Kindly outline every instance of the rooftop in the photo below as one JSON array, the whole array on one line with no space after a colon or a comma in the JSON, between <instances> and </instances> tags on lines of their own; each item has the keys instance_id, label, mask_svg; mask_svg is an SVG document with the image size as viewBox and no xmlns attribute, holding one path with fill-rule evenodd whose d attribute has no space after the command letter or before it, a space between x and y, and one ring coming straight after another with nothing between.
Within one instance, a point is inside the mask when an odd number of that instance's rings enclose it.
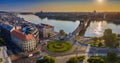
<instances>
[{"instance_id":1,"label":"rooftop","mask_svg":"<svg viewBox=\"0 0 120 63\"><path fill-rule=\"evenodd\" d=\"M47 24L43 24L43 23L38 26L41 28L47 28L45 29L53 28L53 26Z\"/></svg>"},{"instance_id":2,"label":"rooftop","mask_svg":"<svg viewBox=\"0 0 120 63\"><path fill-rule=\"evenodd\" d=\"M27 34L21 31L23 30L20 29L18 30L14 30L11 32L12 34L13 35L19 39L23 41L25 41L30 40L34 38L32 34Z\"/></svg>"},{"instance_id":3,"label":"rooftop","mask_svg":"<svg viewBox=\"0 0 120 63\"><path fill-rule=\"evenodd\" d=\"M9 31L12 30L13 27L12 26L7 24L1 23L0 25L4 28Z\"/></svg>"}]
</instances>

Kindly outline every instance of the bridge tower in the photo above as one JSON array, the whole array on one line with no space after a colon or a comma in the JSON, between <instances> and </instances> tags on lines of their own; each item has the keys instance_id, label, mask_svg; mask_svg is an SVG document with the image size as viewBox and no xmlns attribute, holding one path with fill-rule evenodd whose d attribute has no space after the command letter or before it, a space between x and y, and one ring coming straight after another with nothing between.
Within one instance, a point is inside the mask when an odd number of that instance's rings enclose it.
<instances>
[{"instance_id":1,"label":"bridge tower","mask_svg":"<svg viewBox=\"0 0 120 63\"><path fill-rule=\"evenodd\" d=\"M84 29L85 25L85 20L81 19L83 20L80 20L80 26L83 26Z\"/></svg>"}]
</instances>

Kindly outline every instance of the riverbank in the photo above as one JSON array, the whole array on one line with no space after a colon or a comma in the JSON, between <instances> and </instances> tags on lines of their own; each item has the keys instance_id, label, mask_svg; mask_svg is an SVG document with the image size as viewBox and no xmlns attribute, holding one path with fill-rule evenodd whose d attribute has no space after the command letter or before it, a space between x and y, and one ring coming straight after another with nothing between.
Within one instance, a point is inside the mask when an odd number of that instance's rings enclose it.
<instances>
[{"instance_id":1,"label":"riverbank","mask_svg":"<svg viewBox=\"0 0 120 63\"><path fill-rule=\"evenodd\" d=\"M88 19L89 17L89 13L91 12L38 12L33 15L35 15L39 16L41 18L46 18L47 17L49 19L64 20L75 21L77 20L84 19Z\"/></svg>"}]
</instances>

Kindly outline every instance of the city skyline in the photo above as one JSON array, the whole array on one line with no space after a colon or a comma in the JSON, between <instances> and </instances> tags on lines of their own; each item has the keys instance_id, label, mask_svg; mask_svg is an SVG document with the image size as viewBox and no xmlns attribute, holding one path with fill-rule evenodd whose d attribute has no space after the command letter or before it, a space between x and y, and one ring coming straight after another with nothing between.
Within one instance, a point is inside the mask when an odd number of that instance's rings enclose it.
<instances>
[{"instance_id":1,"label":"city skyline","mask_svg":"<svg viewBox=\"0 0 120 63\"><path fill-rule=\"evenodd\" d=\"M94 10L98 11L99 12L120 12L120 7L119 9L120 3L120 1L118 0L59 0L61 1L55 0L1 0L0 3L0 11L11 11L15 12L13 11L18 12L37 12L41 11L50 12L90 12Z\"/></svg>"},{"instance_id":2,"label":"city skyline","mask_svg":"<svg viewBox=\"0 0 120 63\"><path fill-rule=\"evenodd\" d=\"M0 0L0 63L97 63L120 63L120 10L119 5L120 7L120 0Z\"/></svg>"}]
</instances>

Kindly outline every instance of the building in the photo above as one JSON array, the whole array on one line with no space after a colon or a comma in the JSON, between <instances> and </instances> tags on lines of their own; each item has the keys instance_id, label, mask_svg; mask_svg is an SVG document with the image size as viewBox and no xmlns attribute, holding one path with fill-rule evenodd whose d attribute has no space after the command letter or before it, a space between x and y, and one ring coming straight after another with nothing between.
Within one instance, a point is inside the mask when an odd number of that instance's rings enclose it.
<instances>
[{"instance_id":1,"label":"building","mask_svg":"<svg viewBox=\"0 0 120 63\"><path fill-rule=\"evenodd\" d=\"M0 31L1 29L0 33L2 37L7 41L5 42L11 42L11 32L16 29L21 29L22 27L18 25L14 26L7 23L8 24L2 23L0 23Z\"/></svg>"},{"instance_id":2,"label":"building","mask_svg":"<svg viewBox=\"0 0 120 63\"><path fill-rule=\"evenodd\" d=\"M29 33L33 35L36 41L36 43L38 43L40 39L39 36L39 30L34 26L27 26L22 29L26 30L24 29L28 30Z\"/></svg>"},{"instance_id":3,"label":"building","mask_svg":"<svg viewBox=\"0 0 120 63\"><path fill-rule=\"evenodd\" d=\"M28 32L26 30L26 32L21 29L16 29L18 30L13 30L11 33L11 38L13 42L14 43L21 49L24 51L31 51L35 50L36 46L36 44L37 44L34 36L33 35L33 34L26 33Z\"/></svg>"},{"instance_id":4,"label":"building","mask_svg":"<svg viewBox=\"0 0 120 63\"><path fill-rule=\"evenodd\" d=\"M36 47L36 45L39 41L39 31L35 26L35 24L31 23L26 21L22 18L17 17L17 15L13 13L0 13L0 36L2 36L6 41L6 42L10 43L11 42L15 43L18 47L24 51L31 51L35 49Z\"/></svg>"},{"instance_id":5,"label":"building","mask_svg":"<svg viewBox=\"0 0 120 63\"><path fill-rule=\"evenodd\" d=\"M23 27L20 25L12 25L8 24L0 23L0 28L1 32L0 30L1 35L6 41L7 42L11 42L15 43L18 47L24 51L31 51L35 49L36 47L36 45L39 41L39 32L37 28L33 26L27 26Z\"/></svg>"},{"instance_id":6,"label":"building","mask_svg":"<svg viewBox=\"0 0 120 63\"><path fill-rule=\"evenodd\" d=\"M54 26L53 26L46 24L41 24L37 26L40 32L40 37L46 38L51 37L53 37L55 35L54 32Z\"/></svg>"},{"instance_id":7,"label":"building","mask_svg":"<svg viewBox=\"0 0 120 63\"><path fill-rule=\"evenodd\" d=\"M21 28L17 26L18 27L14 27L16 28L11 32L11 36L12 40L15 44L19 46L19 48L20 48L24 51L30 51L35 50L36 47L39 41L39 33L38 29L34 26L29 26L21 27Z\"/></svg>"},{"instance_id":8,"label":"building","mask_svg":"<svg viewBox=\"0 0 120 63\"><path fill-rule=\"evenodd\" d=\"M6 24L2 23L0 23L0 29L1 29L0 33L3 38L7 41L11 41L11 35L10 34L13 29L13 26L11 25Z\"/></svg>"},{"instance_id":9,"label":"building","mask_svg":"<svg viewBox=\"0 0 120 63\"><path fill-rule=\"evenodd\" d=\"M6 46L1 46L0 49L0 63L12 63L10 58L7 53L7 49Z\"/></svg>"}]
</instances>

